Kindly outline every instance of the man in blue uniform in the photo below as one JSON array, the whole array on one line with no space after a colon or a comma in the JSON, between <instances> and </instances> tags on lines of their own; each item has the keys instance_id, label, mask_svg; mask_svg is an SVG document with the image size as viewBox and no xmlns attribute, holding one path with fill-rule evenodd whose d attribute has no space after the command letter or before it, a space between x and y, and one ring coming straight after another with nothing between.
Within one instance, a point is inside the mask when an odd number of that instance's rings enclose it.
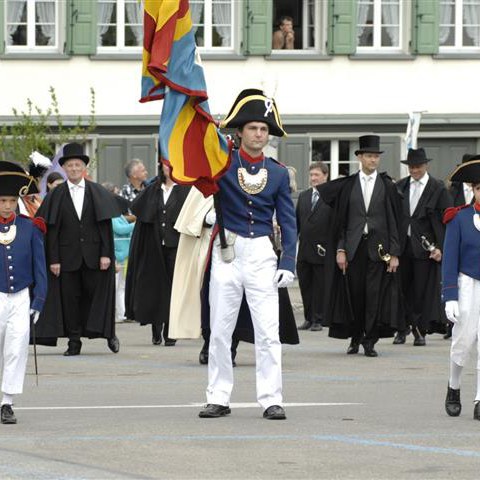
<instances>
[{"instance_id":1,"label":"man in blue uniform","mask_svg":"<svg viewBox=\"0 0 480 480\"><path fill-rule=\"evenodd\" d=\"M229 406L233 383L233 373L230 350L233 331L235 327L244 292L247 300L255 332L256 374L257 401L263 409L265 419L286 419L282 402L281 345L279 338L279 316L278 289L288 286L294 279L296 238L296 219L289 188L289 177L287 169L271 158L264 157L262 151L268 142L269 134L282 137L284 133L274 100L267 97L259 90L249 89L240 93L222 126L226 128L237 128L237 134L240 139L240 149L233 152L229 169L219 182L219 207L216 218L222 217L232 255L228 258L222 254L218 238L214 243L212 254L209 301L211 331L208 367L207 405L198 415L203 418L221 417L231 413ZM281 229L283 251L277 267L277 257L269 237L273 232L272 219L274 215Z\"/></svg>"},{"instance_id":2,"label":"man in blue uniform","mask_svg":"<svg viewBox=\"0 0 480 480\"><path fill-rule=\"evenodd\" d=\"M0 162L0 348L1 362L3 366L2 379L1 424L15 424L17 420L12 409L14 395L22 393L28 354L30 323L30 315L35 323L44 304L47 288L45 255L43 243L44 223L41 219L34 219L16 214L19 196L38 193L37 187L33 178L25 173L21 167L9 162Z\"/></svg>"}]
</instances>

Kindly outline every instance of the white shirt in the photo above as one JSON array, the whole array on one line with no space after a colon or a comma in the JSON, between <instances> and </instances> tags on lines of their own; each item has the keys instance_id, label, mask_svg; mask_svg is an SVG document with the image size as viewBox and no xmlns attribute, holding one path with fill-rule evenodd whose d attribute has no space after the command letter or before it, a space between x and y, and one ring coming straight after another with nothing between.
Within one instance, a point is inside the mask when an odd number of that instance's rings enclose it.
<instances>
[{"instance_id":1,"label":"white shirt","mask_svg":"<svg viewBox=\"0 0 480 480\"><path fill-rule=\"evenodd\" d=\"M414 187L415 182L418 182L419 187L418 188L419 190L418 195L417 204L422 195L426 185L429 179L429 177L428 173L425 173L425 174L422 178L417 181L410 177L410 191L409 202L411 206L411 204L413 195L415 191L415 185Z\"/></svg>"},{"instance_id":2,"label":"white shirt","mask_svg":"<svg viewBox=\"0 0 480 480\"><path fill-rule=\"evenodd\" d=\"M83 207L85 192L85 180L82 178L79 184L75 184L67 180L67 183L69 190L78 218L81 219L81 216Z\"/></svg>"},{"instance_id":3,"label":"white shirt","mask_svg":"<svg viewBox=\"0 0 480 480\"><path fill-rule=\"evenodd\" d=\"M368 210L374 187L377 176L377 171L375 170L372 174L368 175L361 170L359 172L359 177L366 210L368 213ZM364 234L368 234L368 225L366 222L363 230Z\"/></svg>"},{"instance_id":4,"label":"white shirt","mask_svg":"<svg viewBox=\"0 0 480 480\"><path fill-rule=\"evenodd\" d=\"M170 196L174 186L177 185L174 183L169 189L163 182L161 186L161 187L163 194L163 201L165 206L167 202L169 197Z\"/></svg>"}]
</instances>

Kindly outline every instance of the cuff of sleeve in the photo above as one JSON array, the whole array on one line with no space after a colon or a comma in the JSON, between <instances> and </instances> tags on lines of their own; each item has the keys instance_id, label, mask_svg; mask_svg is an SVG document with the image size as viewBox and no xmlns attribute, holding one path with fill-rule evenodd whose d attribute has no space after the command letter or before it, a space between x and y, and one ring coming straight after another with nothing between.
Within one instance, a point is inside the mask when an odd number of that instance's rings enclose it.
<instances>
[{"instance_id":1,"label":"cuff of sleeve","mask_svg":"<svg viewBox=\"0 0 480 480\"><path fill-rule=\"evenodd\" d=\"M37 297L35 297L31 303L30 308L37 311L41 312L43 308L45 300Z\"/></svg>"},{"instance_id":2,"label":"cuff of sleeve","mask_svg":"<svg viewBox=\"0 0 480 480\"><path fill-rule=\"evenodd\" d=\"M290 257L286 256L282 256L279 263L278 268L279 269L287 270L293 273L295 272L295 258Z\"/></svg>"},{"instance_id":3,"label":"cuff of sleeve","mask_svg":"<svg viewBox=\"0 0 480 480\"><path fill-rule=\"evenodd\" d=\"M442 300L443 302L452 301L458 301L458 287L445 287L445 288L442 292Z\"/></svg>"}]
</instances>

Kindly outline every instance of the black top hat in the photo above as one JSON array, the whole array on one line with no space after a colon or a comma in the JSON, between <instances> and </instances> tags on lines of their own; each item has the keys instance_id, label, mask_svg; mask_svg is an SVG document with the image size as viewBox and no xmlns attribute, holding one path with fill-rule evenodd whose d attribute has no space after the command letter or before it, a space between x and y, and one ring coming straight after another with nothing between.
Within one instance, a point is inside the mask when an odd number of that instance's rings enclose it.
<instances>
[{"instance_id":1,"label":"black top hat","mask_svg":"<svg viewBox=\"0 0 480 480\"><path fill-rule=\"evenodd\" d=\"M363 153L376 153L380 154L384 152L380 150L380 137L376 135L365 135L360 137L359 138L359 149L354 152L356 156L357 155Z\"/></svg>"},{"instance_id":2,"label":"black top hat","mask_svg":"<svg viewBox=\"0 0 480 480\"><path fill-rule=\"evenodd\" d=\"M59 159L59 165L61 166L68 160L73 158L82 160L87 166L89 162L89 157L84 154L84 149L83 145L76 143L70 143L65 145L64 144L62 155Z\"/></svg>"},{"instance_id":3,"label":"black top hat","mask_svg":"<svg viewBox=\"0 0 480 480\"><path fill-rule=\"evenodd\" d=\"M0 161L0 196L22 196L39 193L38 187L34 178L26 173L22 167L10 162Z\"/></svg>"},{"instance_id":4,"label":"black top hat","mask_svg":"<svg viewBox=\"0 0 480 480\"><path fill-rule=\"evenodd\" d=\"M432 159L428 159L425 152L423 148L418 148L420 149L409 149L408 151L407 158L406 160L402 160L401 163L411 166L414 166L423 164L428 163Z\"/></svg>"},{"instance_id":5,"label":"black top hat","mask_svg":"<svg viewBox=\"0 0 480 480\"><path fill-rule=\"evenodd\" d=\"M480 155L474 155L477 159L466 162L459 165L450 176L450 181L455 182L455 181L460 182L476 184L476 183L480 183Z\"/></svg>"},{"instance_id":6,"label":"black top hat","mask_svg":"<svg viewBox=\"0 0 480 480\"><path fill-rule=\"evenodd\" d=\"M223 128L242 128L246 123L253 122L262 122L267 124L269 128L269 134L280 137L286 135L281 122L275 102L273 98L268 98L261 90L255 89L246 89L239 94L226 118L219 124Z\"/></svg>"}]
</instances>

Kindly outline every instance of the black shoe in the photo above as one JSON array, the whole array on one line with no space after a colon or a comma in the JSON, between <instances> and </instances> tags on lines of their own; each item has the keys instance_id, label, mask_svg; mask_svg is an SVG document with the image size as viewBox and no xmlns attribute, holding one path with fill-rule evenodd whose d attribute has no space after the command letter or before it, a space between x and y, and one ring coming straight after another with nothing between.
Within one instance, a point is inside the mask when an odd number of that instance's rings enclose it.
<instances>
[{"instance_id":1,"label":"black shoe","mask_svg":"<svg viewBox=\"0 0 480 480\"><path fill-rule=\"evenodd\" d=\"M1 406L1 423L4 424L16 424L17 420L15 416L11 405L7 404L5 404Z\"/></svg>"},{"instance_id":2,"label":"black shoe","mask_svg":"<svg viewBox=\"0 0 480 480\"><path fill-rule=\"evenodd\" d=\"M205 365L208 364L209 346L209 342L206 341L205 340L201 350L199 354L199 362L201 365Z\"/></svg>"},{"instance_id":3,"label":"black shoe","mask_svg":"<svg viewBox=\"0 0 480 480\"><path fill-rule=\"evenodd\" d=\"M480 402L478 401L475 402L473 417L474 420L480 420Z\"/></svg>"},{"instance_id":4,"label":"black shoe","mask_svg":"<svg viewBox=\"0 0 480 480\"><path fill-rule=\"evenodd\" d=\"M424 346L426 345L426 341L424 336L422 335L417 335L414 340L413 345L416 346Z\"/></svg>"},{"instance_id":5,"label":"black shoe","mask_svg":"<svg viewBox=\"0 0 480 480\"><path fill-rule=\"evenodd\" d=\"M448 386L446 399L445 402L445 407L446 411L449 416L459 416L461 412L460 389L453 389Z\"/></svg>"},{"instance_id":6,"label":"black shoe","mask_svg":"<svg viewBox=\"0 0 480 480\"><path fill-rule=\"evenodd\" d=\"M312 324L312 322L305 320L303 324L299 327L298 326L298 330L309 330L311 328Z\"/></svg>"},{"instance_id":7,"label":"black shoe","mask_svg":"<svg viewBox=\"0 0 480 480\"><path fill-rule=\"evenodd\" d=\"M406 342L406 337L405 333L401 332L397 332L394 338L393 343L394 345L405 344Z\"/></svg>"},{"instance_id":8,"label":"black shoe","mask_svg":"<svg viewBox=\"0 0 480 480\"><path fill-rule=\"evenodd\" d=\"M265 419L274 420L285 420L286 418L285 412L283 408L282 407L277 405L274 405L269 407L264 411L263 416Z\"/></svg>"},{"instance_id":9,"label":"black shoe","mask_svg":"<svg viewBox=\"0 0 480 480\"><path fill-rule=\"evenodd\" d=\"M152 344L155 345L161 345L162 341L162 340L161 336L158 336L152 335Z\"/></svg>"},{"instance_id":10,"label":"black shoe","mask_svg":"<svg viewBox=\"0 0 480 480\"><path fill-rule=\"evenodd\" d=\"M453 323L449 322L448 321L447 330L443 337L445 340L450 339L452 335Z\"/></svg>"},{"instance_id":11,"label":"black shoe","mask_svg":"<svg viewBox=\"0 0 480 480\"><path fill-rule=\"evenodd\" d=\"M361 345L363 345L364 351L364 355L368 357L376 357L379 355L378 354L374 348L374 343L372 342L365 342Z\"/></svg>"},{"instance_id":12,"label":"black shoe","mask_svg":"<svg viewBox=\"0 0 480 480\"><path fill-rule=\"evenodd\" d=\"M81 350L82 342L78 340L69 340L68 345L68 349L64 352L63 356L75 356L80 354Z\"/></svg>"},{"instance_id":13,"label":"black shoe","mask_svg":"<svg viewBox=\"0 0 480 480\"><path fill-rule=\"evenodd\" d=\"M171 346L175 346L176 342L176 340L172 339L165 339L164 345L167 347Z\"/></svg>"},{"instance_id":14,"label":"black shoe","mask_svg":"<svg viewBox=\"0 0 480 480\"><path fill-rule=\"evenodd\" d=\"M356 339L352 339L350 344L347 350L347 354L356 354L359 352L359 348L360 342L359 343Z\"/></svg>"},{"instance_id":15,"label":"black shoe","mask_svg":"<svg viewBox=\"0 0 480 480\"><path fill-rule=\"evenodd\" d=\"M320 323L316 322L317 323L313 323L310 329L310 331L322 331L323 329L322 325Z\"/></svg>"},{"instance_id":16,"label":"black shoe","mask_svg":"<svg viewBox=\"0 0 480 480\"><path fill-rule=\"evenodd\" d=\"M207 404L202 411L199 412L199 418L216 418L228 415L231 413L231 409L227 406L217 405L219 404Z\"/></svg>"},{"instance_id":17,"label":"black shoe","mask_svg":"<svg viewBox=\"0 0 480 480\"><path fill-rule=\"evenodd\" d=\"M110 350L114 353L118 353L119 351L120 345L119 340L117 336L113 336L113 337L107 340L107 344Z\"/></svg>"}]
</instances>

